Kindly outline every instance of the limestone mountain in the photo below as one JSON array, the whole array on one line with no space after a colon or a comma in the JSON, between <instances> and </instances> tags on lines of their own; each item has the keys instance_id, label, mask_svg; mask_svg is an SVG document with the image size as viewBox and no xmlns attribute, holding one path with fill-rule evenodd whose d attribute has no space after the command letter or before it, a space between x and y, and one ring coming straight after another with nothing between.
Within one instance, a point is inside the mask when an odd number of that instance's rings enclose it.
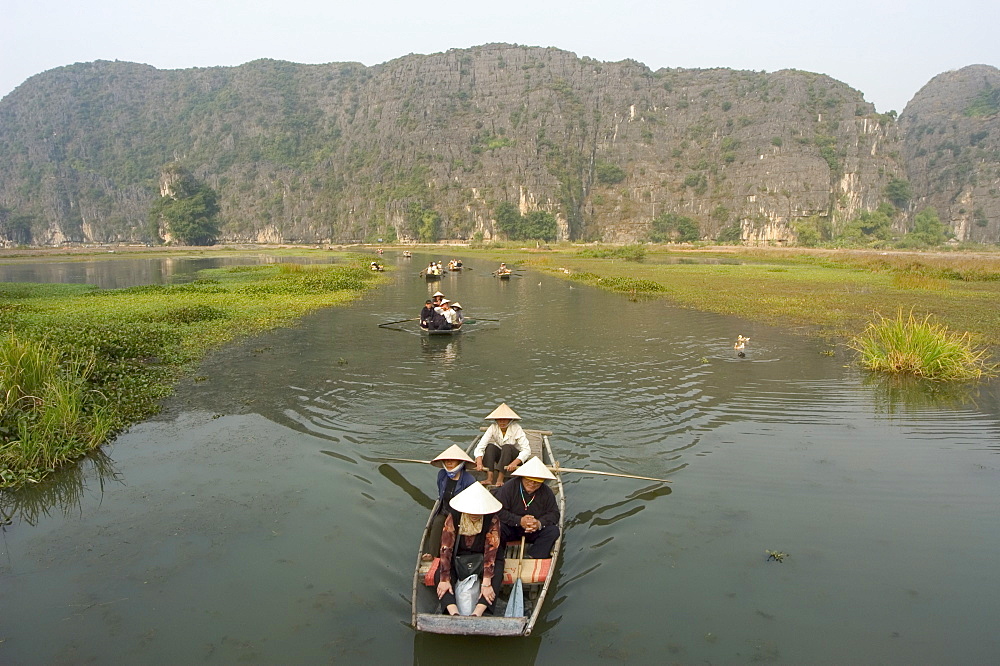
<instances>
[{"instance_id":1,"label":"limestone mountain","mask_svg":"<svg viewBox=\"0 0 1000 666\"><path fill-rule=\"evenodd\" d=\"M975 65L937 75L921 89L907 105L898 120L904 137L906 170L914 193L914 208L934 207L941 218L959 240L994 243L1000 241L1000 69L987 65Z\"/></svg>"},{"instance_id":2,"label":"limestone mountain","mask_svg":"<svg viewBox=\"0 0 1000 666\"><path fill-rule=\"evenodd\" d=\"M495 211L502 202L556 215L560 239L626 241L644 238L657 214L674 213L694 219L703 238L732 233L746 240L793 240L795 221L818 214L835 226L884 202L888 183L907 178L902 137L892 115L877 114L860 92L824 75L794 70L769 73L723 69L650 69L636 61L601 62L557 49L492 44L431 55L411 55L371 67L351 62L309 66L265 59L237 66L164 71L135 63L101 61L71 65L36 75L0 101L0 238L15 242L148 240L148 214L159 193L161 168L177 163L217 193L222 241L338 242L415 236L428 210L440 215L442 238L495 237ZM921 201L933 190L938 163L912 176ZM999 213L983 205L983 238L994 240Z\"/></svg>"}]
</instances>

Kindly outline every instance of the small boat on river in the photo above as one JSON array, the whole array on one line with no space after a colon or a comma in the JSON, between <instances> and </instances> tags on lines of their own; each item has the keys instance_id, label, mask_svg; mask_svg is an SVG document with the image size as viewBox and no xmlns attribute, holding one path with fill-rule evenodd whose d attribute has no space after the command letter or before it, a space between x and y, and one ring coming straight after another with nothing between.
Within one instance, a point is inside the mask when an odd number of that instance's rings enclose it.
<instances>
[{"instance_id":1,"label":"small boat on river","mask_svg":"<svg viewBox=\"0 0 1000 666\"><path fill-rule=\"evenodd\" d=\"M458 324L449 329L431 329L420 325L421 334L425 334L431 336L442 336L455 335L462 332L462 324Z\"/></svg>"},{"instance_id":2,"label":"small boat on river","mask_svg":"<svg viewBox=\"0 0 1000 666\"><path fill-rule=\"evenodd\" d=\"M430 537L431 525L439 506L436 502L425 527L418 552L412 588L412 626L419 631L441 634L497 636L527 636L531 634L550 588L562 545L566 512L564 491L561 476L548 439L552 432L525 429L533 454L539 457L550 469L556 478L550 483L560 510L560 536L553 547L551 557L546 559L519 558L520 541L506 544L504 579L503 589L498 592L493 615L480 617L468 616L453 616L442 614L433 577L439 563L437 558L428 562L421 559L425 544ZM505 613L517 575L523 583L524 617L506 617ZM478 440L478 435L467 449L470 455ZM472 471L481 480L483 473Z\"/></svg>"}]
</instances>

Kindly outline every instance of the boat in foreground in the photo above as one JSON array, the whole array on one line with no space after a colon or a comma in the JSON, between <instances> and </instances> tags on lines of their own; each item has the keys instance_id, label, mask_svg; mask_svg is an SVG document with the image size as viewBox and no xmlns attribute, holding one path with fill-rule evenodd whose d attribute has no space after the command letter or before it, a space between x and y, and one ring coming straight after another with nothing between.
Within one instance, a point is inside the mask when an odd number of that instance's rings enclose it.
<instances>
[{"instance_id":1,"label":"boat in foreground","mask_svg":"<svg viewBox=\"0 0 1000 666\"><path fill-rule=\"evenodd\" d=\"M560 512L560 535L553 547L551 557L546 559L519 558L520 541L506 544L504 583L494 605L494 614L482 617L445 615L441 611L434 581L438 559L428 562L421 559L438 506L436 502L425 527L418 551L412 589L412 626L419 631L441 634L497 636L529 636L533 630L550 587L562 544L566 511L562 480L548 438L551 432L525 429L533 454L539 457L551 470L557 478L549 484L556 497ZM524 617L504 617L517 574L521 577L524 599ZM472 471L481 481L485 473ZM477 441L477 436L469 447L470 454Z\"/></svg>"}]
</instances>

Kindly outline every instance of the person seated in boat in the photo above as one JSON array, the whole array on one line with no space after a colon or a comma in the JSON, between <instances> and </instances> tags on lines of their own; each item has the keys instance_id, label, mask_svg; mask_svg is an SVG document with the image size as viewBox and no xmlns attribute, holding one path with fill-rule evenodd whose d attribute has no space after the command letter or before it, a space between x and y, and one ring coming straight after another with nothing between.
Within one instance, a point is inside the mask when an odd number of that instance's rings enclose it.
<instances>
[{"instance_id":1,"label":"person seated in boat","mask_svg":"<svg viewBox=\"0 0 1000 666\"><path fill-rule=\"evenodd\" d=\"M462 575L471 569L471 575L477 576L480 582L479 595L471 616L482 616L488 612L492 613L497 594L503 582L504 554L500 539L500 521L495 513L503 507L481 483L475 482L451 499L449 512L445 519L441 535L440 562L435 574L436 590L443 614L458 615L459 610L455 592Z\"/></svg>"},{"instance_id":2,"label":"person seated in boat","mask_svg":"<svg viewBox=\"0 0 1000 666\"><path fill-rule=\"evenodd\" d=\"M370 264L370 269L373 271L383 271L384 267L373 260Z\"/></svg>"},{"instance_id":3,"label":"person seated in boat","mask_svg":"<svg viewBox=\"0 0 1000 666\"><path fill-rule=\"evenodd\" d=\"M485 419L493 419L494 423L488 427L475 448L473 455L478 471L486 470L486 485L492 485L494 472L497 474L496 485L502 485L505 472L512 472L531 456L530 445L526 434L516 421L521 419L506 403L502 403Z\"/></svg>"},{"instance_id":4,"label":"person seated in boat","mask_svg":"<svg viewBox=\"0 0 1000 666\"><path fill-rule=\"evenodd\" d=\"M434 312L434 305L432 300L428 299L420 312L419 321L421 328L428 328L430 319Z\"/></svg>"},{"instance_id":5,"label":"person seated in boat","mask_svg":"<svg viewBox=\"0 0 1000 666\"><path fill-rule=\"evenodd\" d=\"M441 302L444 298L444 294L440 291L436 291L432 296L433 304L436 307L440 306Z\"/></svg>"},{"instance_id":6,"label":"person seated in boat","mask_svg":"<svg viewBox=\"0 0 1000 666\"><path fill-rule=\"evenodd\" d=\"M450 510L450 501L454 496L473 484L477 481L466 468L467 463L473 463L472 458L456 445L452 445L429 463L440 469L437 475L438 501L438 509L433 518L429 537L421 557L425 561L431 561L440 551L442 529L446 518Z\"/></svg>"},{"instance_id":7,"label":"person seated in boat","mask_svg":"<svg viewBox=\"0 0 1000 666\"><path fill-rule=\"evenodd\" d=\"M456 261L455 259L456 268L460 269L463 268L463 262L461 259L457 259Z\"/></svg>"},{"instance_id":8,"label":"person seated in boat","mask_svg":"<svg viewBox=\"0 0 1000 666\"><path fill-rule=\"evenodd\" d=\"M510 269L506 266L506 264L502 262L497 270L497 274L508 274L510 273Z\"/></svg>"},{"instance_id":9,"label":"person seated in boat","mask_svg":"<svg viewBox=\"0 0 1000 666\"><path fill-rule=\"evenodd\" d=\"M441 271L440 267L432 261L425 270L428 275L440 275Z\"/></svg>"},{"instance_id":10,"label":"person seated in boat","mask_svg":"<svg viewBox=\"0 0 1000 666\"><path fill-rule=\"evenodd\" d=\"M520 540L523 535L530 545L524 556L538 559L550 558L553 546L560 534L559 526L560 514L554 492L545 483L546 479L556 478L538 457L533 457L512 473L512 477L495 495L504 507L498 513L501 524L501 543Z\"/></svg>"},{"instance_id":11,"label":"person seated in boat","mask_svg":"<svg viewBox=\"0 0 1000 666\"><path fill-rule=\"evenodd\" d=\"M451 272L452 271L456 270L457 265L455 260L453 259L448 262L448 268Z\"/></svg>"},{"instance_id":12,"label":"person seated in boat","mask_svg":"<svg viewBox=\"0 0 1000 666\"><path fill-rule=\"evenodd\" d=\"M448 328L454 328L458 322L458 316L455 310L451 306L451 302L447 299L443 299L438 309L445 318L449 324Z\"/></svg>"},{"instance_id":13,"label":"person seated in boat","mask_svg":"<svg viewBox=\"0 0 1000 666\"><path fill-rule=\"evenodd\" d=\"M444 305L444 301L442 301L442 305L435 307L428 320L428 330L449 330L452 328L452 324L445 312Z\"/></svg>"},{"instance_id":14,"label":"person seated in boat","mask_svg":"<svg viewBox=\"0 0 1000 666\"><path fill-rule=\"evenodd\" d=\"M464 321L464 316L462 312L462 308L461 303L455 302L450 304L451 309L455 314L456 320L455 327L461 326Z\"/></svg>"}]
</instances>

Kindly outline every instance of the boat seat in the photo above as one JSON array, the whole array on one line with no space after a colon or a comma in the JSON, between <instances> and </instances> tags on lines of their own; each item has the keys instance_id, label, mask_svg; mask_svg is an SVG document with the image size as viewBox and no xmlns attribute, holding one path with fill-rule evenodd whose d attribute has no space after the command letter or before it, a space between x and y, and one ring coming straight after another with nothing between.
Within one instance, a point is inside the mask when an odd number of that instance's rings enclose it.
<instances>
[{"instance_id":1,"label":"boat seat","mask_svg":"<svg viewBox=\"0 0 1000 666\"><path fill-rule=\"evenodd\" d=\"M523 584L540 584L545 582L548 578L552 562L551 558L541 559L534 559L526 558L521 561L520 577ZM514 560L505 560L503 584L510 585L514 583L518 562ZM421 566L423 574L423 581L426 586L434 586L434 578L440 562L440 558L435 558L427 568L426 573Z\"/></svg>"}]
</instances>

